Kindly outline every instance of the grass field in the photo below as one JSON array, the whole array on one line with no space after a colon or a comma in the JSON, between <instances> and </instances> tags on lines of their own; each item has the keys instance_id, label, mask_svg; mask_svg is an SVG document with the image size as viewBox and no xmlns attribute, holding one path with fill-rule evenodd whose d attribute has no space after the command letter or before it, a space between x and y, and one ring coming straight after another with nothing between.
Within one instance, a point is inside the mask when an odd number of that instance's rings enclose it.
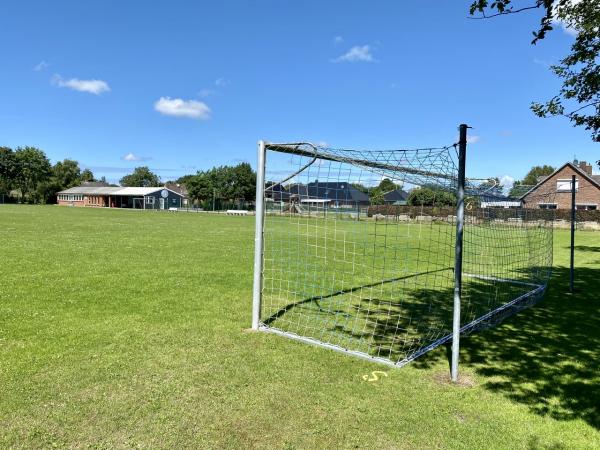
<instances>
[{"instance_id":1,"label":"grass field","mask_svg":"<svg viewBox=\"0 0 600 450\"><path fill-rule=\"evenodd\" d=\"M454 270L456 224L448 221L416 221L340 219L340 215L332 214L326 219L293 214L269 215L265 217L263 302L262 322L270 328L389 362L404 364L430 346L451 335L453 318ZM487 220L465 226L461 318L462 327L518 298L524 298L519 304L536 302L548 279L551 258L552 229L535 222L497 222Z\"/></svg>"},{"instance_id":2,"label":"grass field","mask_svg":"<svg viewBox=\"0 0 600 450\"><path fill-rule=\"evenodd\" d=\"M600 448L600 234L579 232L577 236L577 295L568 295L568 232L555 233L555 270L546 298L538 305L511 318L498 327L462 340L461 371L474 385L458 387L447 385L447 348L441 347L402 369L389 368L264 333L246 333L251 318L253 218L129 211L2 205L0 209L0 229L3 237L0 294L0 447L33 448L177 448L512 448L535 449ZM386 373L370 383L362 378L377 369Z\"/></svg>"}]
</instances>

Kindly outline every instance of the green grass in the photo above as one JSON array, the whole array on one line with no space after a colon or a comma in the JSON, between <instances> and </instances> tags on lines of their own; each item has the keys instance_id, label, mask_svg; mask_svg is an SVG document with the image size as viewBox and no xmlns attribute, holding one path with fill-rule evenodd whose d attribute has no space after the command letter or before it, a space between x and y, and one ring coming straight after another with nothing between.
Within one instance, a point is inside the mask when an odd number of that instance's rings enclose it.
<instances>
[{"instance_id":1,"label":"green grass","mask_svg":"<svg viewBox=\"0 0 600 450\"><path fill-rule=\"evenodd\" d=\"M420 351L452 333L454 282L454 262L456 225L449 222L413 222L362 220L340 220L336 214L327 219L287 214L283 215L267 215L265 223L265 256L262 319L269 327L396 363L414 358ZM526 296L548 281L551 252L548 247L553 231L536 223L521 224L499 223L490 220L465 227L461 320L463 326L519 297L530 303L539 299L539 294Z\"/></svg>"},{"instance_id":2,"label":"green grass","mask_svg":"<svg viewBox=\"0 0 600 450\"><path fill-rule=\"evenodd\" d=\"M568 295L568 232L555 233L555 272L545 299L538 305L506 320L502 325L461 340L462 373L474 381L472 388L447 385L447 348L439 348L402 369L392 369L264 333L248 333L251 306L253 218L50 207L1 206L0 227L3 236L0 294L0 447L153 448L600 448L600 318L599 311L600 234L579 232L577 236L577 295ZM388 374L373 382L363 381L363 376L379 369Z\"/></svg>"}]
</instances>

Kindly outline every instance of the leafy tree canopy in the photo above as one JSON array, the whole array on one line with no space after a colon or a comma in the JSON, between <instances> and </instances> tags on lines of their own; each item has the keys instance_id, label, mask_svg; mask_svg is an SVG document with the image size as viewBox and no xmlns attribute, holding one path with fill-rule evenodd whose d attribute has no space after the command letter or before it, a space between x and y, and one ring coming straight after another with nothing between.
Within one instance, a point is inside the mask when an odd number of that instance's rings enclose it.
<instances>
[{"instance_id":1,"label":"leafy tree canopy","mask_svg":"<svg viewBox=\"0 0 600 450\"><path fill-rule=\"evenodd\" d=\"M81 171L78 162L70 159L65 159L65 160L57 162L52 169L52 175L56 183L54 183L62 189L66 189L80 184L81 180Z\"/></svg>"},{"instance_id":2,"label":"leafy tree canopy","mask_svg":"<svg viewBox=\"0 0 600 450\"><path fill-rule=\"evenodd\" d=\"M413 189L410 193L407 201L408 205L415 206L455 206L457 200L454 193L437 188L425 186Z\"/></svg>"},{"instance_id":3,"label":"leafy tree canopy","mask_svg":"<svg viewBox=\"0 0 600 450\"><path fill-rule=\"evenodd\" d=\"M133 173L125 176L120 179L120 185L127 187L148 187L159 186L161 185L160 178L155 174L146 166L142 166L134 169Z\"/></svg>"},{"instance_id":4,"label":"leafy tree canopy","mask_svg":"<svg viewBox=\"0 0 600 450\"><path fill-rule=\"evenodd\" d=\"M185 180L185 184L188 190L190 197L201 200L207 200L214 197L222 199L233 200L253 200L255 196L256 174L248 163L242 163L235 166L225 166L215 167L206 171L199 171L196 175L188 176Z\"/></svg>"},{"instance_id":5,"label":"leafy tree canopy","mask_svg":"<svg viewBox=\"0 0 600 450\"><path fill-rule=\"evenodd\" d=\"M15 157L14 153L12 149L7 147L0 147L0 194L5 194L9 192L12 188L14 184L14 180L16 172L16 164Z\"/></svg>"},{"instance_id":6,"label":"leafy tree canopy","mask_svg":"<svg viewBox=\"0 0 600 450\"><path fill-rule=\"evenodd\" d=\"M49 161L44 152L34 147L17 148L14 154L15 158L16 167L15 186L21 191L21 195L26 199L30 201L39 201L37 194L38 186L42 183L49 180L51 173L51 166Z\"/></svg>"},{"instance_id":7,"label":"leafy tree canopy","mask_svg":"<svg viewBox=\"0 0 600 450\"><path fill-rule=\"evenodd\" d=\"M536 166L532 167L523 179L518 184L524 185L528 185L532 186L538 183L538 178L541 176L547 176L551 174L555 171L555 168L549 165L545 165L541 166Z\"/></svg>"},{"instance_id":8,"label":"leafy tree canopy","mask_svg":"<svg viewBox=\"0 0 600 450\"><path fill-rule=\"evenodd\" d=\"M600 0L533 0L528 4L515 7L512 0L474 0L470 7L470 14L482 19L512 14L530 10L542 10L543 14L537 30L533 32L532 45L545 38L558 22L575 33L575 37L570 53L549 69L562 81L562 86L556 95L544 102L532 102L531 109L538 117L562 116L567 118L576 126L581 126L590 132L593 140L600 142Z\"/></svg>"},{"instance_id":9,"label":"leafy tree canopy","mask_svg":"<svg viewBox=\"0 0 600 450\"><path fill-rule=\"evenodd\" d=\"M385 194L395 190L401 188L401 185L394 182L388 178L383 178L377 187L374 188L369 191L370 200L371 204L376 205L385 203Z\"/></svg>"},{"instance_id":10,"label":"leafy tree canopy","mask_svg":"<svg viewBox=\"0 0 600 450\"><path fill-rule=\"evenodd\" d=\"M84 169L81 173L80 177L80 181L83 182L92 182L96 181L93 172L89 169ZM106 181L105 176L104 178L103 176L101 181L107 182Z\"/></svg>"}]
</instances>

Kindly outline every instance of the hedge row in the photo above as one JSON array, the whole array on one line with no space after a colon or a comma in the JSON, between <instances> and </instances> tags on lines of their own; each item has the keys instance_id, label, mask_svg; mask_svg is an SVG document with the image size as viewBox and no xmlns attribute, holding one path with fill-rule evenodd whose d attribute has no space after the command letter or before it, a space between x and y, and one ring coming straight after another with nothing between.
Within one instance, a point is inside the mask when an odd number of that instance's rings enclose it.
<instances>
[{"instance_id":1,"label":"hedge row","mask_svg":"<svg viewBox=\"0 0 600 450\"><path fill-rule=\"evenodd\" d=\"M467 211L467 214L476 216L482 218L503 219L514 218L520 218L526 220L534 220L538 219L551 220L563 220L570 221L571 214L571 210L551 210L529 209L479 208L475 208ZM386 216L395 216L406 215L412 218L422 215L444 218L456 215L456 209L452 207L426 207L402 205L374 205L369 207L367 213L368 217L378 214ZM579 210L575 212L577 222L589 221L600 222L600 210L591 211Z\"/></svg>"}]
</instances>

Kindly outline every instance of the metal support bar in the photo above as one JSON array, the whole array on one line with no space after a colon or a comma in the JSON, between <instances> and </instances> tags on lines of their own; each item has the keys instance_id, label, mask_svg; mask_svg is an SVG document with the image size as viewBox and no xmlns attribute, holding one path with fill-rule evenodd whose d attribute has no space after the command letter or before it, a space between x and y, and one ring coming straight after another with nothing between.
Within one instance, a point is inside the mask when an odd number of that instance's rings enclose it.
<instances>
[{"instance_id":1,"label":"metal support bar","mask_svg":"<svg viewBox=\"0 0 600 450\"><path fill-rule=\"evenodd\" d=\"M576 211L576 175L572 175L571 188L571 219L570 252L570 293L574 293L574 257L575 235Z\"/></svg>"},{"instance_id":2,"label":"metal support bar","mask_svg":"<svg viewBox=\"0 0 600 450\"><path fill-rule=\"evenodd\" d=\"M459 143L458 156L459 160L457 186L457 219L456 232L455 255L455 268L454 272L455 278L454 294L453 317L452 350L451 369L451 378L454 383L458 380L459 346L460 329L462 278L463 246L464 216L465 178L467 135L467 125L462 123L459 127Z\"/></svg>"},{"instance_id":3,"label":"metal support bar","mask_svg":"<svg viewBox=\"0 0 600 450\"><path fill-rule=\"evenodd\" d=\"M265 146L265 141L258 141L258 161L256 185L255 225L255 243L254 266L253 298L252 319L252 330L258 330L259 326L261 307L262 283L263 259L263 241L264 219L264 196L265 174L265 161L266 157Z\"/></svg>"}]
</instances>

